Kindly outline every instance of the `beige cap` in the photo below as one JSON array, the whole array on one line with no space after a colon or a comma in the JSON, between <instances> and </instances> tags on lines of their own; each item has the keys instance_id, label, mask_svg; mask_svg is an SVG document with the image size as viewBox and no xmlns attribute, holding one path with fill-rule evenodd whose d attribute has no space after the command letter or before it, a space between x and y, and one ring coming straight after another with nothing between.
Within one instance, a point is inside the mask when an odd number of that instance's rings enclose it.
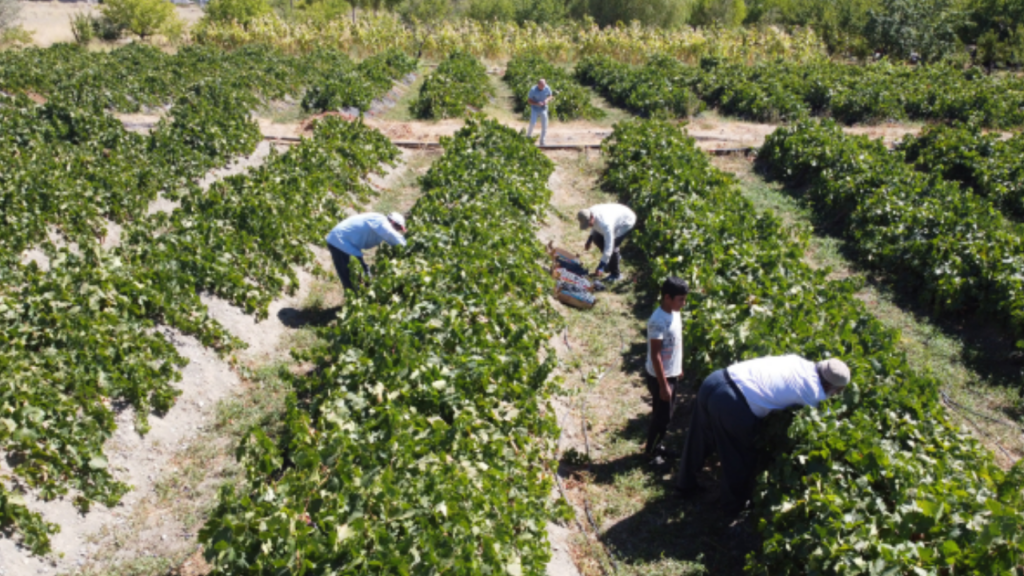
<instances>
[{"instance_id":1,"label":"beige cap","mask_svg":"<svg viewBox=\"0 0 1024 576\"><path fill-rule=\"evenodd\" d=\"M589 228L592 215L591 211L588 209L582 209L577 213L577 217L581 230L585 230Z\"/></svg>"},{"instance_id":2,"label":"beige cap","mask_svg":"<svg viewBox=\"0 0 1024 576\"><path fill-rule=\"evenodd\" d=\"M851 376L849 368L844 362L838 359L833 358L816 363L816 366L822 376L828 383L834 387L839 388L845 387L850 381Z\"/></svg>"}]
</instances>

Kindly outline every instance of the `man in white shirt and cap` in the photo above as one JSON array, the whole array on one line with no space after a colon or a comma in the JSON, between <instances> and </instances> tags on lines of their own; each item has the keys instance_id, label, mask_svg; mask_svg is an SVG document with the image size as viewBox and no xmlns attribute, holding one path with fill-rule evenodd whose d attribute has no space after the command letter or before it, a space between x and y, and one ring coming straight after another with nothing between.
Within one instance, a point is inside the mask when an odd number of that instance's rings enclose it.
<instances>
[{"instance_id":1,"label":"man in white shirt and cap","mask_svg":"<svg viewBox=\"0 0 1024 576\"><path fill-rule=\"evenodd\" d=\"M585 245L585 250L589 250L592 244L596 245L602 252L601 260L594 273L595 276L603 272L608 272L607 282L614 282L620 278L620 247L625 237L632 229L636 222L636 215L626 206L611 203L596 205L578 212L577 217L581 230L593 229Z\"/></svg>"},{"instance_id":2,"label":"man in white shirt and cap","mask_svg":"<svg viewBox=\"0 0 1024 576\"><path fill-rule=\"evenodd\" d=\"M738 363L713 373L705 379L698 393L675 486L682 497L693 497L700 489L696 476L710 454L717 450L722 464L722 505L726 513L732 515L742 510L751 496L756 470L756 452L754 443L760 421L773 411L802 406L816 407L822 401L842 392L850 380L850 370L845 363L835 358L813 363L795 354L759 358Z\"/></svg>"},{"instance_id":3,"label":"man in white shirt and cap","mask_svg":"<svg viewBox=\"0 0 1024 576\"><path fill-rule=\"evenodd\" d=\"M363 258L363 251L374 248L386 241L390 245L407 245L403 235L406 231L404 217L395 211L386 216L378 213L367 213L355 215L345 219L331 230L326 239L331 256L340 280L347 291L353 288L349 265L351 257L357 258L367 277L372 277L369 268Z\"/></svg>"}]
</instances>

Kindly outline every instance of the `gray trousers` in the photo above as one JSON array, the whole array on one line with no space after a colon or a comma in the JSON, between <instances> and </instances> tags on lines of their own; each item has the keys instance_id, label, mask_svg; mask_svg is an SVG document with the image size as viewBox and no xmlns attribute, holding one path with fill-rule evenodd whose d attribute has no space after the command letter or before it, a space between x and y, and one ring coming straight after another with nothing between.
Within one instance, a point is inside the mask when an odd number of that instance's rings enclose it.
<instances>
[{"instance_id":1,"label":"gray trousers","mask_svg":"<svg viewBox=\"0 0 1024 576\"><path fill-rule=\"evenodd\" d=\"M545 141L548 124L548 109L538 110L531 107L531 117L527 134L528 137L532 137L532 133L538 119L541 121L541 133L539 141L539 145L545 145Z\"/></svg>"},{"instance_id":2,"label":"gray trousers","mask_svg":"<svg viewBox=\"0 0 1024 576\"><path fill-rule=\"evenodd\" d=\"M753 414L741 392L729 380L725 370L718 370L707 377L699 390L676 480L677 487L682 490L689 490L697 487L697 473L703 468L706 458L717 450L722 464L722 504L726 509L741 507L751 498L757 459L755 440L760 419Z\"/></svg>"}]
</instances>

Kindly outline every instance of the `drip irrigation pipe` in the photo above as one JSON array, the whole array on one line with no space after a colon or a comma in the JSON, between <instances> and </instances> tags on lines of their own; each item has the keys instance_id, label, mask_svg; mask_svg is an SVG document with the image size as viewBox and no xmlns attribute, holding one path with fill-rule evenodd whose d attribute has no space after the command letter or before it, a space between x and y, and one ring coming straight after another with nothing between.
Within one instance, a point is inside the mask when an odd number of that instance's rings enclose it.
<instances>
[{"instance_id":1,"label":"drip irrigation pipe","mask_svg":"<svg viewBox=\"0 0 1024 576\"><path fill-rule=\"evenodd\" d=\"M971 426L985 437L991 440L1010 461L1015 463L1019 460L1011 453L996 439L989 433L975 423L970 417L965 414L964 418ZM973 414L991 421L1003 424L1009 424L1009 423L998 419L992 418L976 412L957 403L950 398L944 391L939 391L944 402L950 407L959 409L963 412ZM1014 424L1013 428L1018 428Z\"/></svg>"},{"instance_id":2,"label":"drip irrigation pipe","mask_svg":"<svg viewBox=\"0 0 1024 576\"><path fill-rule=\"evenodd\" d=\"M1019 424L1002 419L996 418L983 414L965 406L953 400L945 390L940 390L940 393L944 401L952 406L986 420L1015 428L1024 433L1024 427Z\"/></svg>"}]
</instances>

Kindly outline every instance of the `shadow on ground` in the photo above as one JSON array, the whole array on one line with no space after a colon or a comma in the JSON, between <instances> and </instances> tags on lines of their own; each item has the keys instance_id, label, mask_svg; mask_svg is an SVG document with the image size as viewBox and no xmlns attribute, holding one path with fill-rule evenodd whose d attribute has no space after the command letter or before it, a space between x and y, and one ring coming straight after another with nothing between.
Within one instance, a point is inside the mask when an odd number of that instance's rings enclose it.
<instances>
[{"instance_id":1,"label":"shadow on ground","mask_svg":"<svg viewBox=\"0 0 1024 576\"><path fill-rule=\"evenodd\" d=\"M305 310L287 307L280 310L277 315L279 320L286 326L294 329L306 327L319 327L327 325L334 320L341 306L338 306L325 309L313 309Z\"/></svg>"},{"instance_id":2,"label":"shadow on ground","mask_svg":"<svg viewBox=\"0 0 1024 576\"><path fill-rule=\"evenodd\" d=\"M615 485L617 478L639 469L645 470L651 477L652 482L660 485L661 495L645 503L642 509L605 527L601 537L602 542L614 555L617 562L643 569L644 565L667 559L703 566L709 575L742 576L746 554L760 549L760 541L754 529L754 521L744 516L739 518L723 516L718 509L717 462L712 460L699 477L707 491L692 501L685 501L677 497L672 486L672 479L678 462L674 458L665 466L656 468L639 452L611 460L591 464L587 469L593 484ZM682 451L685 429L695 398L696 386L684 385L683 393L679 395L678 402L665 446L678 453ZM624 427L614 433L640 447L646 437L649 415L630 419Z\"/></svg>"}]
</instances>

